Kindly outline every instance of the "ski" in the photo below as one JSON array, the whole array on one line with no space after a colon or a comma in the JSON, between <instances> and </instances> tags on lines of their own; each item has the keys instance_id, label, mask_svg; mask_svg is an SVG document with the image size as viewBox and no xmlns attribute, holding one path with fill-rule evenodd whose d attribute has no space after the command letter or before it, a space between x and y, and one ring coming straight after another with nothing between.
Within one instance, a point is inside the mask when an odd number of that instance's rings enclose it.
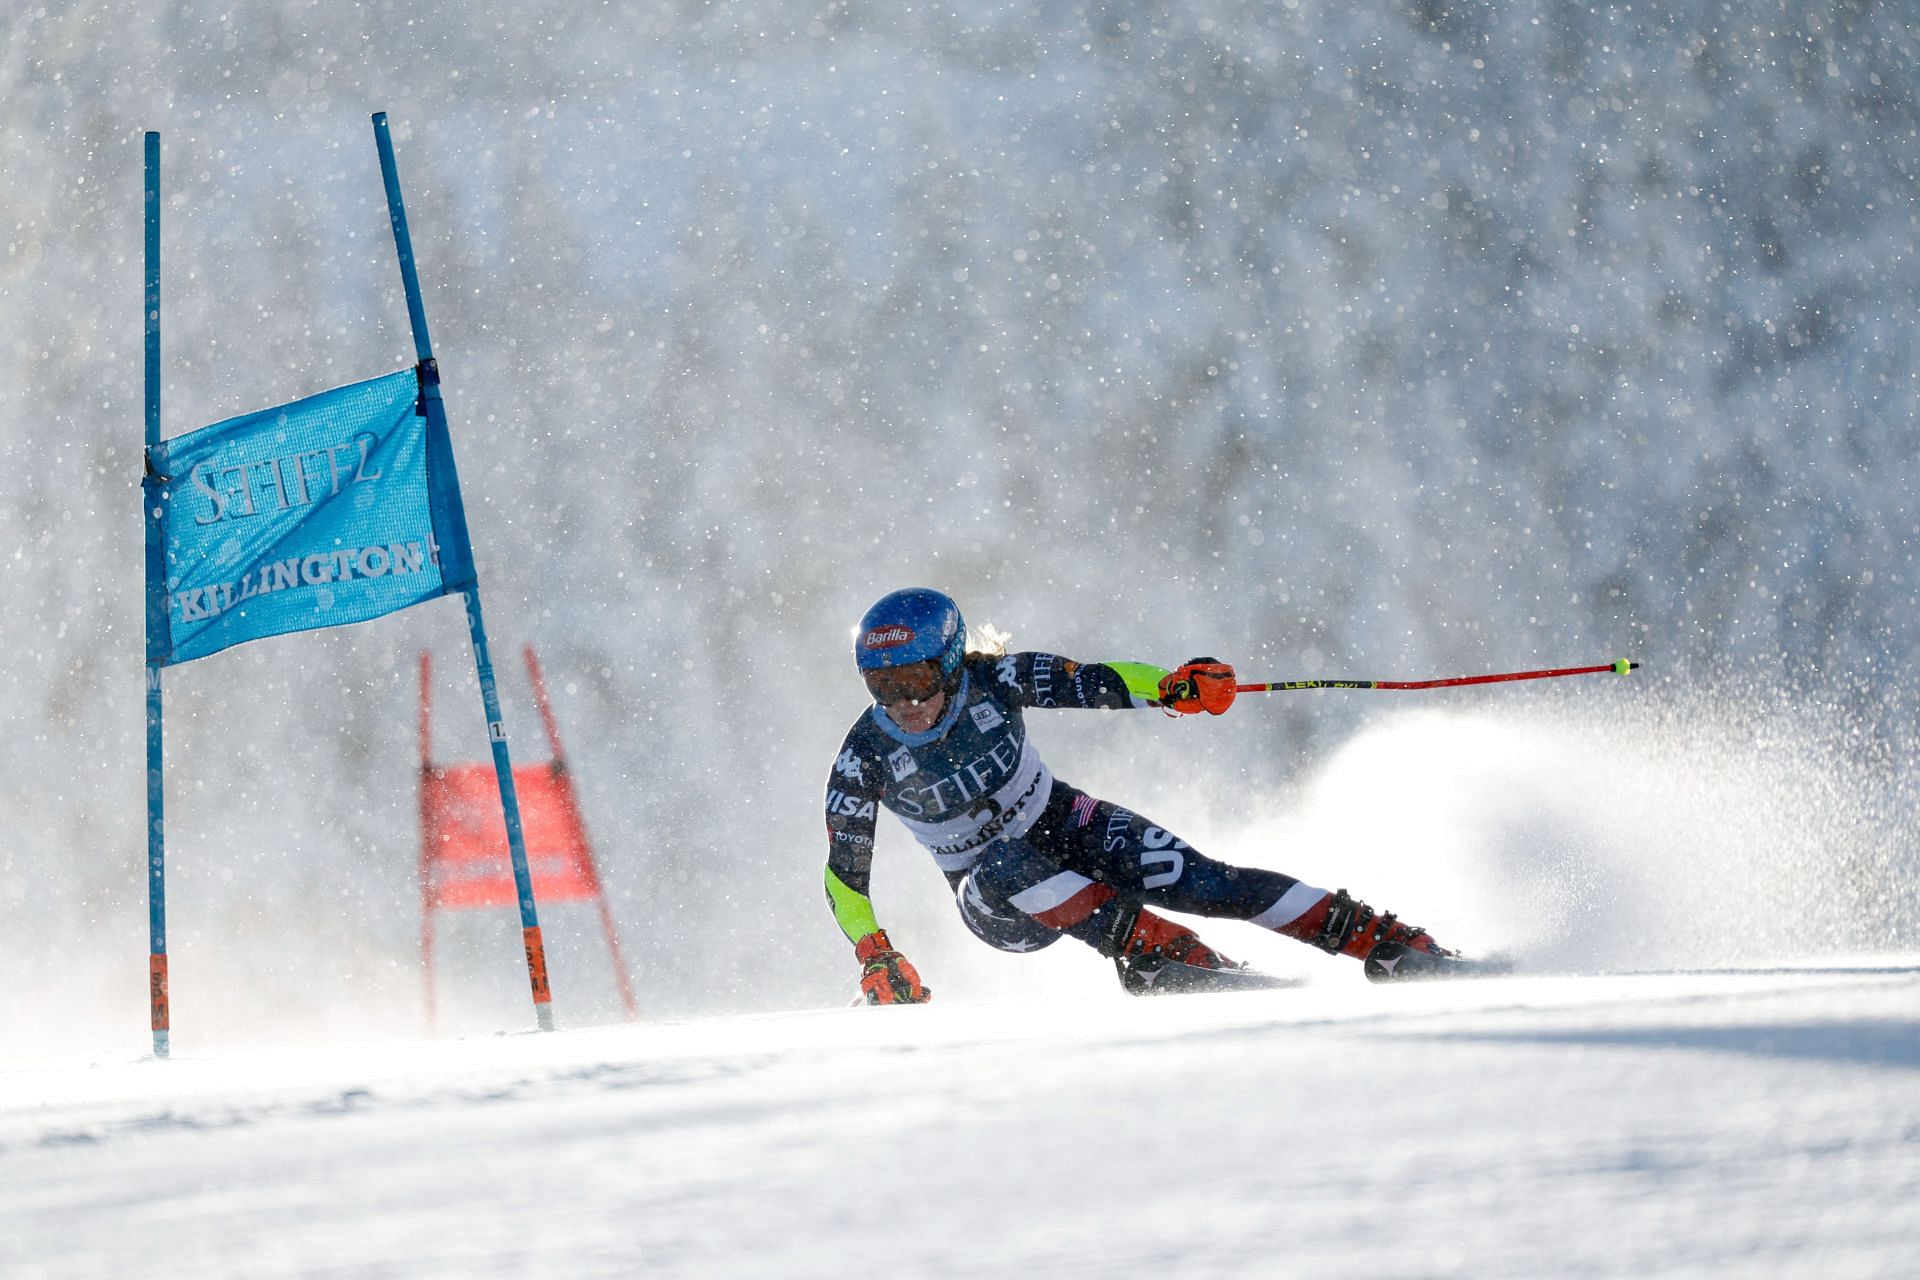
<instances>
[{"instance_id":1,"label":"ski","mask_svg":"<svg viewBox=\"0 0 1920 1280\"><path fill-rule=\"evenodd\" d=\"M1375 947L1366 959L1364 967L1367 979L1377 983L1393 983L1440 980L1455 980L1509 975L1514 969L1513 957L1500 953L1479 957L1469 957L1455 954L1440 956L1396 942L1384 942Z\"/></svg>"},{"instance_id":2,"label":"ski","mask_svg":"<svg viewBox=\"0 0 1920 1280\"><path fill-rule=\"evenodd\" d=\"M1197 967L1162 957L1142 957L1125 964L1116 963L1123 988L1133 996L1150 996L1235 992L1303 987L1304 980L1270 974L1244 966L1215 969Z\"/></svg>"}]
</instances>

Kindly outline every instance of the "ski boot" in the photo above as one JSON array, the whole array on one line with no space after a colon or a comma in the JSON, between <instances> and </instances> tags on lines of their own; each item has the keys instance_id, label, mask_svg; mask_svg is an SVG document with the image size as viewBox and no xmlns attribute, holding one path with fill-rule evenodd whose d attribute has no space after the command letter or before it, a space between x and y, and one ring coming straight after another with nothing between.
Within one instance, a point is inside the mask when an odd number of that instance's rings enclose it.
<instances>
[{"instance_id":1,"label":"ski boot","mask_svg":"<svg viewBox=\"0 0 1920 1280\"><path fill-rule=\"evenodd\" d=\"M1132 914L1120 913L1101 951L1113 958L1120 984L1132 996L1210 989L1224 984L1210 975L1240 972L1244 967L1230 960L1203 942L1195 932L1140 907Z\"/></svg>"},{"instance_id":2,"label":"ski boot","mask_svg":"<svg viewBox=\"0 0 1920 1280\"><path fill-rule=\"evenodd\" d=\"M1423 929L1399 921L1392 913L1378 914L1342 889L1334 892L1325 903L1325 915L1317 935L1305 939L1329 953L1351 956L1362 960L1366 977L1373 982L1400 981L1440 975L1454 967L1458 955L1436 943Z\"/></svg>"}]
</instances>

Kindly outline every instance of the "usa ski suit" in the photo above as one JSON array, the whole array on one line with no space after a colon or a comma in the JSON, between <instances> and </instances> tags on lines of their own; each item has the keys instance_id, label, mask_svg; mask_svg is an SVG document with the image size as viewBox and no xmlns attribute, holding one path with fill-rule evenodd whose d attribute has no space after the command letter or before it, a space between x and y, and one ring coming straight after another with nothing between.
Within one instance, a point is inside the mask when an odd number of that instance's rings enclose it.
<instances>
[{"instance_id":1,"label":"usa ski suit","mask_svg":"<svg viewBox=\"0 0 1920 1280\"><path fill-rule=\"evenodd\" d=\"M1122 709L1149 706L1165 670L1136 663L1078 663L1051 653L1024 652L1000 656L968 655L959 685L937 724L922 734L907 733L877 705L864 712L849 730L829 775L824 807L829 845L825 877L827 895L838 924L851 941L879 928L868 892L878 809L892 811L934 859L954 890L960 917L975 935L1001 951L1035 951L1067 933L1111 956L1140 904L1192 914L1245 920L1279 930L1324 900L1326 893L1277 872L1218 863L1139 814L1092 796L1054 777L1030 739L1024 714L1032 708Z\"/></svg>"}]
</instances>

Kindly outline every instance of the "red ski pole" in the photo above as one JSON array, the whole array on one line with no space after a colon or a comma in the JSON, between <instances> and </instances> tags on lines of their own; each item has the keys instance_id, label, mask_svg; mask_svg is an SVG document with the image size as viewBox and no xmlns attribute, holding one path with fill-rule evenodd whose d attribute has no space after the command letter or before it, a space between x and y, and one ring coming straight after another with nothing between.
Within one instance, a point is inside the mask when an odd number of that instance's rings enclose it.
<instances>
[{"instance_id":1,"label":"red ski pole","mask_svg":"<svg viewBox=\"0 0 1920 1280\"><path fill-rule=\"evenodd\" d=\"M1357 689L1414 690L1604 673L1626 674L1639 666L1637 662L1621 659L1610 664L1412 681L1327 679L1281 681L1235 684L1236 693L1322 689Z\"/></svg>"}]
</instances>

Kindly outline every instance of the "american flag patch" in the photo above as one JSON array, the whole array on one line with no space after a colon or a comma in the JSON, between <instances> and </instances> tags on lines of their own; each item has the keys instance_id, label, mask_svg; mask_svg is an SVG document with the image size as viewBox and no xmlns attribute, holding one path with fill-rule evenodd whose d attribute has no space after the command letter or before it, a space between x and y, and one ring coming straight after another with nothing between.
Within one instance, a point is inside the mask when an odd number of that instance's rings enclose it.
<instances>
[{"instance_id":1,"label":"american flag patch","mask_svg":"<svg viewBox=\"0 0 1920 1280\"><path fill-rule=\"evenodd\" d=\"M1099 802L1091 795L1081 794L1075 801L1072 807L1072 827L1084 827L1091 822L1096 807Z\"/></svg>"}]
</instances>

